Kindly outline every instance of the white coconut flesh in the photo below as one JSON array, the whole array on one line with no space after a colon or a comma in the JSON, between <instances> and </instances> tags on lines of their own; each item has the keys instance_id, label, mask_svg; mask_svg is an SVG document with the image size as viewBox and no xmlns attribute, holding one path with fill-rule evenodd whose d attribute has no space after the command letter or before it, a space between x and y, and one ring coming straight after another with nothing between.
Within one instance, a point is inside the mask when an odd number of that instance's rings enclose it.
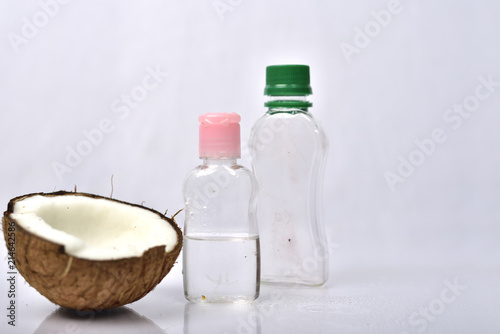
<instances>
[{"instance_id":1,"label":"white coconut flesh","mask_svg":"<svg viewBox=\"0 0 500 334\"><path fill-rule=\"evenodd\" d=\"M23 228L31 233L47 240L64 246L66 254L80 258L92 260L112 260L142 256L145 251L156 246L164 245L166 253L171 251L177 243L177 233L169 223L153 212L142 208L110 200L75 195L53 196L48 197L35 195L16 202L11 217Z\"/></svg>"}]
</instances>

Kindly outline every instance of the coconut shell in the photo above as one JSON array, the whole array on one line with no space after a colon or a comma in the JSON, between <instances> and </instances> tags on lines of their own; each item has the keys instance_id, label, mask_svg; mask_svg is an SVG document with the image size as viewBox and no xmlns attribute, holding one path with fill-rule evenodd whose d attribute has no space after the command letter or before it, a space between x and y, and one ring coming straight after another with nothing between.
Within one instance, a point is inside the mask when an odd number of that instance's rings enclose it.
<instances>
[{"instance_id":1,"label":"coconut shell","mask_svg":"<svg viewBox=\"0 0 500 334\"><path fill-rule=\"evenodd\" d=\"M61 306L78 310L102 310L121 306L139 300L152 290L167 274L173 266L182 248L182 233L173 219L169 218L154 210L137 205L91 194L68 192L61 191L53 193L39 193L26 195L14 198L8 203L8 209L4 214L2 222L5 240L8 240L8 227L15 223L15 264L19 272L31 286L52 302ZM172 226L177 233L177 244L169 253L165 252L165 246L157 246L149 249L142 256L115 260L91 260L74 257L66 254L64 246L47 240L31 233L15 222L10 215L13 211L15 202L34 195L51 196L77 195L110 200L152 211Z\"/></svg>"}]
</instances>

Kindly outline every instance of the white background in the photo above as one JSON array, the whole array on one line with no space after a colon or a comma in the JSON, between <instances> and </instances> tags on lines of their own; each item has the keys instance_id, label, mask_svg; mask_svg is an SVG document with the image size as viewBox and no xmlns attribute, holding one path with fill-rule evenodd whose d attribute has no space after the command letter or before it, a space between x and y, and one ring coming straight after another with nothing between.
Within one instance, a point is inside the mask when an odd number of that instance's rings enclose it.
<instances>
[{"instance_id":1,"label":"white background","mask_svg":"<svg viewBox=\"0 0 500 334\"><path fill-rule=\"evenodd\" d=\"M290 290L286 301L273 301L289 307L290 318L280 314L264 318L259 332L290 331L284 324L295 314L297 331L304 326L315 332L465 332L477 329L483 333L498 331L500 271L500 109L500 4L496 1L407 0L395 1L212 1L74 1L42 9L50 0L24 1L0 0L0 201L5 208L10 198L27 193L75 189L109 197L113 175L113 197L172 213L183 207L181 188L184 176L197 165L198 115L205 112L238 112L242 117L243 164L250 166L245 146L253 122L265 112L263 92L266 65L295 63L311 65L313 114L321 123L331 141L324 186L324 215L330 242L336 246L331 256L331 281L321 290ZM151 295L130 306L168 333L186 331L186 314L197 314L184 309L179 265ZM5 315L0 314L2 332L31 332L56 308L18 278L18 328L7 327ZM424 327L410 323L411 315L440 297L445 281L456 279L469 287ZM67 164L68 152L85 146L86 134L105 122L109 128L72 167ZM418 164L392 187L386 178L387 172L397 174L402 160L412 160ZM427 154L419 153L418 142L427 142L437 128L444 135ZM151 69L161 72L155 89L147 90L139 88ZM122 96L147 91L125 114ZM463 117L453 111L453 106L467 103L472 111ZM2 310L8 302L6 280L2 278ZM268 287L264 287L260 304L270 300ZM54 172L54 165L69 167L63 174ZM488 90L479 78L497 83ZM228 10L218 14L216 4L226 4ZM315 309L300 313L318 299ZM478 88L483 99L474 98ZM182 227L182 212L177 219Z\"/></svg>"}]
</instances>

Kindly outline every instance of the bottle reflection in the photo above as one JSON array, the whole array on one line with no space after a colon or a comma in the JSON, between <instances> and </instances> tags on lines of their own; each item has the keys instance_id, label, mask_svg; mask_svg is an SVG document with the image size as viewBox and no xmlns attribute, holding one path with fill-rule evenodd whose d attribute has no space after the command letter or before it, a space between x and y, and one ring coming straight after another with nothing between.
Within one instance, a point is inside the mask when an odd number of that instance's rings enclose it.
<instances>
[{"instance_id":1,"label":"bottle reflection","mask_svg":"<svg viewBox=\"0 0 500 334\"><path fill-rule=\"evenodd\" d=\"M157 334L164 334L163 330L151 320L139 314L127 307L120 307L108 310L98 312L92 311L79 311L60 307L54 312L45 318L43 322L38 327L34 333L36 334L57 333L84 333L89 334L93 333L100 334L104 333L109 334L146 333Z\"/></svg>"},{"instance_id":2,"label":"bottle reflection","mask_svg":"<svg viewBox=\"0 0 500 334\"><path fill-rule=\"evenodd\" d=\"M211 333L224 334L261 334L261 318L254 305L247 303L236 304L232 303L195 303L189 302L185 304L184 315L184 334L189 334L202 333L207 334Z\"/></svg>"}]
</instances>

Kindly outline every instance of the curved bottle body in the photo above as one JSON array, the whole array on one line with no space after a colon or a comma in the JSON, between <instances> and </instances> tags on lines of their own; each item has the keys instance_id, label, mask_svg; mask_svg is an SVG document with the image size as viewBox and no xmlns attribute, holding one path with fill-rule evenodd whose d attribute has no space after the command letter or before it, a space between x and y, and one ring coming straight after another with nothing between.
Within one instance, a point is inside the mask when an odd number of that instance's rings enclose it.
<instances>
[{"instance_id":1,"label":"curved bottle body","mask_svg":"<svg viewBox=\"0 0 500 334\"><path fill-rule=\"evenodd\" d=\"M262 281L274 283L287 283L313 285L322 285L328 278L328 255L326 249L326 240L322 218L322 184L328 146L328 141L323 131L306 110L281 108L271 109L257 121L252 130L249 143L253 169L259 188L258 212L257 217L261 242Z\"/></svg>"},{"instance_id":2,"label":"curved bottle body","mask_svg":"<svg viewBox=\"0 0 500 334\"><path fill-rule=\"evenodd\" d=\"M234 158L220 159L205 159L203 164L192 171L185 180L183 192L186 205L184 233L183 267L184 275L184 291L187 299L193 301L220 302L231 302L252 301L259 296L260 274L259 237L255 216L256 194L256 183L252 173L247 169L237 164Z\"/></svg>"}]
</instances>

